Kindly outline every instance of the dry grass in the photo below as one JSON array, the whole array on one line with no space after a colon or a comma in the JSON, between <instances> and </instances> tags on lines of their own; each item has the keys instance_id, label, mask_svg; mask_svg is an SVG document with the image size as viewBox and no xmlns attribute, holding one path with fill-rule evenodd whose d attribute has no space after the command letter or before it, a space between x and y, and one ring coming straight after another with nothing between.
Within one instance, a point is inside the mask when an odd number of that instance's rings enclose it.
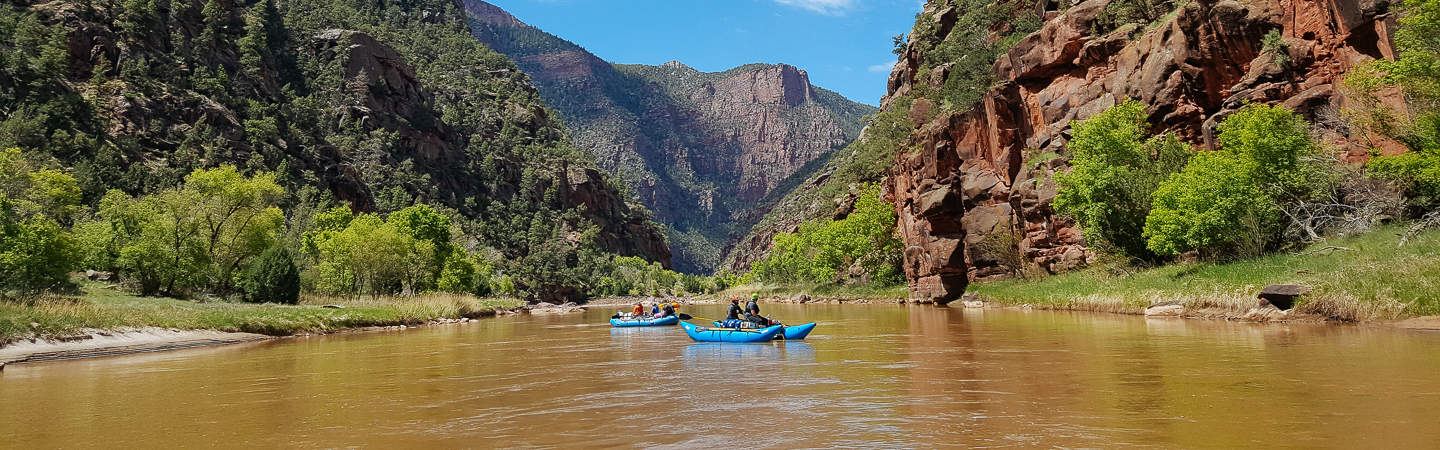
<instances>
[{"instance_id":1,"label":"dry grass","mask_svg":"<svg viewBox=\"0 0 1440 450\"><path fill-rule=\"evenodd\" d=\"M1337 238L1315 244L1310 249L1227 263L1183 263L1136 271L1109 270L1103 267L1036 280L1012 280L972 284L970 291L992 302L1046 308L1138 314L1153 305L1179 304L1195 315L1238 317L1257 304L1255 294L1267 284L1300 284L1315 288L1296 308L1296 312L1339 321L1387 320L1440 313L1440 229L1417 234L1405 247L1398 246L1400 227L1391 226L1361 235ZM1344 248L1319 251L1329 247Z\"/></svg>"},{"instance_id":2,"label":"dry grass","mask_svg":"<svg viewBox=\"0 0 1440 450\"><path fill-rule=\"evenodd\" d=\"M819 284L785 285L756 283L732 287L719 293L701 297L706 298L710 297L722 299L734 296L747 297L757 293L766 297L790 297L795 295L804 294L816 297L836 297L853 299L890 300L909 297L908 290L905 285L883 286L872 286L868 285L852 286L833 284Z\"/></svg>"},{"instance_id":3,"label":"dry grass","mask_svg":"<svg viewBox=\"0 0 1440 450\"><path fill-rule=\"evenodd\" d=\"M110 330L149 327L180 329L206 329L274 335L286 335L371 326L412 325L443 318L471 318L493 315L497 309L519 306L524 302L511 299L484 299L466 295L430 294L409 297L349 298L305 297L299 305L255 304L223 302L200 302L168 298L141 297L100 284L92 283L83 286L83 295L76 297L53 296L20 302L0 302L0 343L35 337L50 338L72 336L95 330ZM325 308L321 305L341 305L340 309Z\"/></svg>"}]
</instances>

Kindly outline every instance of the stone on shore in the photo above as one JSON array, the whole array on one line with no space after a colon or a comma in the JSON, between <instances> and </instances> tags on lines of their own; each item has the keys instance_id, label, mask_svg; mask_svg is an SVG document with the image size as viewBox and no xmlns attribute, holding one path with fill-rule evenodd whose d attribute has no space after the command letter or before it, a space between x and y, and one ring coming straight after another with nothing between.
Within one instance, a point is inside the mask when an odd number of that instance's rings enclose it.
<instances>
[{"instance_id":1,"label":"stone on shore","mask_svg":"<svg viewBox=\"0 0 1440 450\"><path fill-rule=\"evenodd\" d=\"M1146 309L1145 312L1146 317L1181 317L1185 311L1184 305L1160 305L1152 306Z\"/></svg>"},{"instance_id":2,"label":"stone on shore","mask_svg":"<svg viewBox=\"0 0 1440 450\"><path fill-rule=\"evenodd\" d=\"M1268 305L1272 305L1282 311L1292 309L1299 297L1309 292L1311 289L1305 286L1285 284L1287 285L1269 285L1264 287L1257 296L1261 300L1260 307Z\"/></svg>"}]
</instances>

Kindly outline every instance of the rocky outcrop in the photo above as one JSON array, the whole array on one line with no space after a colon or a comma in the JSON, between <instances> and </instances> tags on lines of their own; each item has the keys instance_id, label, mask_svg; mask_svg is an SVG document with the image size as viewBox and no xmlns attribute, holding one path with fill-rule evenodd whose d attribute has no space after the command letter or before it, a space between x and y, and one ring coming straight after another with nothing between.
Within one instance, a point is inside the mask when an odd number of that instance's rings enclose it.
<instances>
[{"instance_id":1,"label":"rocky outcrop","mask_svg":"<svg viewBox=\"0 0 1440 450\"><path fill-rule=\"evenodd\" d=\"M465 5L477 39L514 60L531 78L547 102L559 112L578 147L592 154L602 169L621 175L642 203L670 228L677 269L705 272L718 266L722 250L734 232L744 232L776 202L764 200L806 176L808 164L847 144L860 133L860 117L875 110L812 85L805 71L789 65L752 64L717 73L700 72L676 60L659 66L610 64L574 44L525 24L503 10L481 0L466 0Z\"/></svg>"},{"instance_id":2,"label":"rocky outcrop","mask_svg":"<svg viewBox=\"0 0 1440 450\"><path fill-rule=\"evenodd\" d=\"M671 251L666 245L665 238L649 219L633 213L639 205L632 205L619 195L619 191L609 184L603 174L596 168L571 166L564 169L563 183L559 186L561 195L571 204L582 207L584 212L600 230L599 239L601 246L623 255L641 255L668 268L671 264Z\"/></svg>"},{"instance_id":3,"label":"rocky outcrop","mask_svg":"<svg viewBox=\"0 0 1440 450\"><path fill-rule=\"evenodd\" d=\"M1072 120L1082 120L1128 97L1143 101L1156 131L1174 131L1192 143L1213 147L1217 122L1248 102L1281 103L1307 116L1320 127L1325 140L1361 160L1372 147L1392 154L1404 147L1380 137L1349 132L1340 122L1340 111L1354 102L1340 85L1343 74L1360 63L1394 56L1390 38L1394 25L1387 0L1258 0L1242 4L1233 0L1193 0L1153 26L1129 25L1104 35L1093 35L1094 23L1109 1L1090 0L1061 11L1047 11L1044 27L1022 39L992 66L999 81L972 110L944 113L918 123L906 151L901 151L891 172L888 195L895 203L906 248L905 266L915 298L944 303L959 297L967 280L1003 276L1035 268L1056 272L1086 264L1093 258L1074 223L1055 215L1049 206L1055 192L1052 174L1065 169L1064 150ZM917 82L944 85L945 66L922 72L916 35L890 76L890 92L881 108L912 91ZM915 28L947 34L955 24L947 0L931 0L925 10L939 25ZM1272 30L1283 35L1285 58L1261 51L1261 39ZM911 110L929 107L928 99L918 99ZM1398 95L1384 100L1401 107Z\"/></svg>"}]
</instances>

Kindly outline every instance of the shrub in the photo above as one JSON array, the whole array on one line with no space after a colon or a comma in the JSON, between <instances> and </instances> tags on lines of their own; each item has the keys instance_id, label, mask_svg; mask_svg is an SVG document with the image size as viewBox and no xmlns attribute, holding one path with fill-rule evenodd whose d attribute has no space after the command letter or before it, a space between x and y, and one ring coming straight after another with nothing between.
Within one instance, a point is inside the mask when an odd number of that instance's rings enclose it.
<instances>
[{"instance_id":1,"label":"shrub","mask_svg":"<svg viewBox=\"0 0 1440 450\"><path fill-rule=\"evenodd\" d=\"M1262 37L1262 53L1270 54L1273 62L1281 66L1288 66L1290 59L1288 52L1288 44L1284 41L1283 36L1279 30L1272 30Z\"/></svg>"},{"instance_id":2,"label":"shrub","mask_svg":"<svg viewBox=\"0 0 1440 450\"><path fill-rule=\"evenodd\" d=\"M18 149L0 150L0 292L9 291L33 292L61 287L68 283L68 273L77 268L82 256L73 236L62 227L60 221L68 221L78 206L80 193L77 182L73 177L55 170L41 168L24 157Z\"/></svg>"},{"instance_id":3,"label":"shrub","mask_svg":"<svg viewBox=\"0 0 1440 450\"><path fill-rule=\"evenodd\" d=\"M1258 255L1257 247L1263 247L1266 238L1273 230L1265 220L1280 215L1273 198L1259 188L1252 176L1255 162L1231 152L1204 152L1195 156L1184 170L1162 183L1154 194L1153 209L1145 221L1143 233L1149 249L1159 255L1169 256L1196 249L1206 249L1217 253L1232 252L1247 256Z\"/></svg>"},{"instance_id":4,"label":"shrub","mask_svg":"<svg viewBox=\"0 0 1440 450\"><path fill-rule=\"evenodd\" d=\"M1067 146L1073 154L1070 172L1057 175L1058 192L1053 204L1057 211L1075 217L1089 242L1098 247L1110 247L1132 258L1151 261L1157 256L1148 246L1143 235L1144 224L1152 206L1152 194L1164 180L1184 167L1190 155L1189 147L1172 134L1153 136L1143 141L1148 126L1143 105L1131 98L1087 120L1073 124L1074 137Z\"/></svg>"},{"instance_id":5,"label":"shrub","mask_svg":"<svg viewBox=\"0 0 1440 450\"><path fill-rule=\"evenodd\" d=\"M268 302L288 304L295 304L299 302L300 282L299 271L288 250L283 246L277 245L268 249L252 262L242 276L239 285L243 292L245 301L253 303L263 303Z\"/></svg>"},{"instance_id":6,"label":"shrub","mask_svg":"<svg viewBox=\"0 0 1440 450\"><path fill-rule=\"evenodd\" d=\"M1202 250L1210 256L1255 256L1277 243L1285 222L1279 205L1303 200L1324 188L1321 184L1325 181L1308 161L1316 149L1305 121L1284 107L1251 104L1229 116L1219 127L1220 150L1198 154L1182 171L1160 184L1153 197L1152 211L1145 221L1144 232L1148 248L1160 255L1172 255L1192 250Z\"/></svg>"},{"instance_id":7,"label":"shrub","mask_svg":"<svg viewBox=\"0 0 1440 450\"><path fill-rule=\"evenodd\" d=\"M821 222L815 221L804 223L796 233L781 233L774 238L774 244L768 256L754 265L753 272L760 280L775 282L832 282L838 279L839 275L857 264L873 281L898 282L902 244L893 236L896 220L892 206L880 199L878 186L870 185L862 190L851 214L843 219ZM724 284L735 285L733 281Z\"/></svg>"},{"instance_id":8,"label":"shrub","mask_svg":"<svg viewBox=\"0 0 1440 450\"><path fill-rule=\"evenodd\" d=\"M456 293L475 293L477 282L477 272L475 264L470 260L456 253L452 253L445 263L437 282L437 287L440 291Z\"/></svg>"}]
</instances>

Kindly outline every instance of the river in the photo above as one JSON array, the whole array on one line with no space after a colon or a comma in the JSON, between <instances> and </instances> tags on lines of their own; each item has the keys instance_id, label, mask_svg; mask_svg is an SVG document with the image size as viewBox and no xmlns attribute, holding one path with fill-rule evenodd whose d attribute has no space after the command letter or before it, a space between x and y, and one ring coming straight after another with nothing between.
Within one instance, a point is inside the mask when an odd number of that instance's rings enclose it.
<instances>
[{"instance_id":1,"label":"river","mask_svg":"<svg viewBox=\"0 0 1440 450\"><path fill-rule=\"evenodd\" d=\"M808 341L764 344L701 344L691 342L679 327L611 330L601 309L569 316L516 316L401 331L344 334L99 359L13 365L0 374L0 448L309 447L724 446L799 447L818 446L903 447L943 445L1109 447L1440 447L1440 334L1361 326L1251 324L1057 312L890 306L766 305L777 318L821 323ZM697 317L721 312L717 305L686 309Z\"/></svg>"}]
</instances>

